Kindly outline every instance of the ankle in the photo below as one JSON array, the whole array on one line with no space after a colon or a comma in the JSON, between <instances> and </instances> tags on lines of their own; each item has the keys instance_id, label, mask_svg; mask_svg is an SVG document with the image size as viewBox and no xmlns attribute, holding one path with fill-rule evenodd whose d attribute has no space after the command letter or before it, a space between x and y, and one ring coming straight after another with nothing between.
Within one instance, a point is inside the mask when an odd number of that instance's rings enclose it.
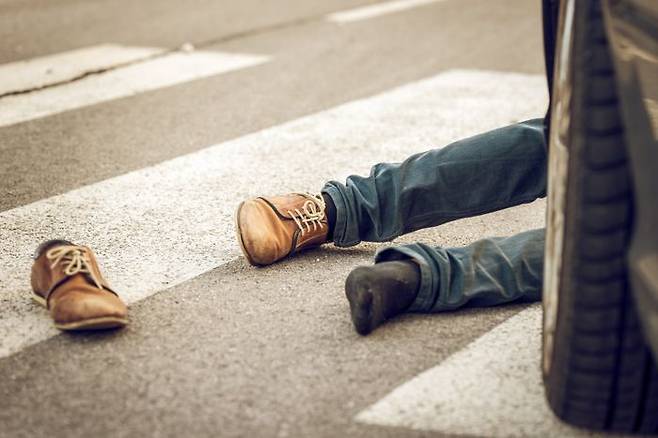
<instances>
[{"instance_id":1,"label":"ankle","mask_svg":"<svg viewBox=\"0 0 658 438\"><path fill-rule=\"evenodd\" d=\"M333 241L333 235L336 219L336 207L332 199L328 194L323 192L321 195L325 203L325 215L327 219L328 226L328 230L327 241Z\"/></svg>"},{"instance_id":2,"label":"ankle","mask_svg":"<svg viewBox=\"0 0 658 438\"><path fill-rule=\"evenodd\" d=\"M376 274L379 278L381 282L380 289L388 291L388 310L391 317L407 311L417 296L420 285L420 268L417 263L411 260L382 262L373 266Z\"/></svg>"}]
</instances>

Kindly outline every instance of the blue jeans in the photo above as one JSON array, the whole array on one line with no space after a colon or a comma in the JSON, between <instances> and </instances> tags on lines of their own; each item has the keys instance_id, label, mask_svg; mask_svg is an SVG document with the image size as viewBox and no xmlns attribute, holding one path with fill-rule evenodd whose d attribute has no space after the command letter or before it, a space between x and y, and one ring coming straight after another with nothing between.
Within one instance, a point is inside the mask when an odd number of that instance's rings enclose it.
<instances>
[{"instance_id":1,"label":"blue jeans","mask_svg":"<svg viewBox=\"0 0 658 438\"><path fill-rule=\"evenodd\" d=\"M336 221L333 236L334 244L340 247L356 245L361 241L383 242L412 231L533 201L546 195L547 169L547 152L543 119L533 119L456 142L448 146L411 156L402 163L374 165L368 177L350 176L344 184L334 181L327 183L322 192L330 196L336 207ZM463 248L434 247L421 243L389 247L377 252L375 263L393 260L412 259L420 265L421 281L419 292L409 311L422 312L436 312L455 309L465 305L493 305L515 301L532 301L540 299L543 269L544 229L525 232L511 237L483 239Z\"/></svg>"}]
</instances>

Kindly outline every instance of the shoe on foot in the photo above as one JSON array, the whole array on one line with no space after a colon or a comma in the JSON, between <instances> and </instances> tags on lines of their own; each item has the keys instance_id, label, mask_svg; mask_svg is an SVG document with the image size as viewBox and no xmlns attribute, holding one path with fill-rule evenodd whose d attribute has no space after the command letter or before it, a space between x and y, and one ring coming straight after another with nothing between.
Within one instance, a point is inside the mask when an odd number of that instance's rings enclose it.
<instances>
[{"instance_id":1,"label":"shoe on foot","mask_svg":"<svg viewBox=\"0 0 658 438\"><path fill-rule=\"evenodd\" d=\"M254 198L243 202L239 205L236 215L236 228L238 240L242 250L249 263L253 265L268 265L302 250L318 246L327 241L329 228L325 211L326 207L324 200L321 195L314 195L297 193L279 196Z\"/></svg>"},{"instance_id":2,"label":"shoe on foot","mask_svg":"<svg viewBox=\"0 0 658 438\"><path fill-rule=\"evenodd\" d=\"M391 261L376 264L372 266L361 266L354 269L347 277L345 286L346 294L350 307L352 321L357 332L362 335L366 335L387 320L406 311L410 307L417 295L420 281L420 273L418 265L411 261Z\"/></svg>"},{"instance_id":3,"label":"shoe on foot","mask_svg":"<svg viewBox=\"0 0 658 438\"><path fill-rule=\"evenodd\" d=\"M127 307L108 285L101 273L95 257L90 248L75 245L67 241L57 240L46 242L39 247L31 272L32 296L35 301L48 309L54 321L54 326L61 330L87 330L118 328L127 325Z\"/></svg>"}]
</instances>

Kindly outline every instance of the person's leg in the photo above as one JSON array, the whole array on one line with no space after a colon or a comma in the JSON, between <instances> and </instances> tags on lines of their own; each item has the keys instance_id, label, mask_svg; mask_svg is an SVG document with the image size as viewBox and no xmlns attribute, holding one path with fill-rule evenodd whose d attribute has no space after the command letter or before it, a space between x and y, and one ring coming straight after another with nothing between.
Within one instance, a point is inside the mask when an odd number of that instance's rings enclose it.
<instances>
[{"instance_id":1,"label":"person's leg","mask_svg":"<svg viewBox=\"0 0 658 438\"><path fill-rule=\"evenodd\" d=\"M351 246L363 241L388 241L400 235L419 229L438 225L453 220L485 213L532 201L546 194L546 148L544 140L544 128L542 119L534 119L458 141L448 146L412 156L401 163L375 165L368 177L350 176L345 184L331 181L321 191L335 206L336 214L332 240L338 247Z\"/></svg>"},{"instance_id":2,"label":"person's leg","mask_svg":"<svg viewBox=\"0 0 658 438\"><path fill-rule=\"evenodd\" d=\"M415 155L401 163L375 165L369 177L350 176L346 183L330 182L325 185L320 196L294 193L286 195L254 198L244 202L237 208L236 225L239 243L248 261L255 265L267 265L305 249L332 241L339 247L355 245L361 241L387 241L407 232L461 218L489 212L534 200L546 194L546 153L542 120L538 119L520 123L462 140L443 148Z\"/></svg>"},{"instance_id":3,"label":"person's leg","mask_svg":"<svg viewBox=\"0 0 658 438\"><path fill-rule=\"evenodd\" d=\"M387 319L404 312L433 313L452 310L466 306L489 306L518 301L535 301L541 298L543 267L544 229L524 232L507 238L487 238L462 248L435 248L421 243L385 248L377 253L374 266L357 268L351 273L346 282L346 292L351 308L352 319L358 332L362 334L368 333Z\"/></svg>"}]
</instances>

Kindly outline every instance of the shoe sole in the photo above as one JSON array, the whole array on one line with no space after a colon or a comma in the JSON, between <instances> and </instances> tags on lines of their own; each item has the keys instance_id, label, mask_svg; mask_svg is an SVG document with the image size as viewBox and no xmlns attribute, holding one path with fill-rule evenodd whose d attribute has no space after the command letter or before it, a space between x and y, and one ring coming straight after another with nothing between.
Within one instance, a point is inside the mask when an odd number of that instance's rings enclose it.
<instances>
[{"instance_id":1,"label":"shoe sole","mask_svg":"<svg viewBox=\"0 0 658 438\"><path fill-rule=\"evenodd\" d=\"M254 262L247 252L243 239L239 222L239 218L241 210L245 202L244 201L239 204L234 217L234 220L237 238L239 245L244 256L247 260L252 266L262 266L259 264Z\"/></svg>"},{"instance_id":2,"label":"shoe sole","mask_svg":"<svg viewBox=\"0 0 658 438\"><path fill-rule=\"evenodd\" d=\"M109 317L104 317L90 318L85 320L68 323L54 323L54 325L57 329L65 331L92 330L100 330L120 328L124 327L128 324L128 320L125 318L107 316ZM33 294L32 297L33 301L45 308L47 308L47 304L45 299L39 295Z\"/></svg>"}]
</instances>

